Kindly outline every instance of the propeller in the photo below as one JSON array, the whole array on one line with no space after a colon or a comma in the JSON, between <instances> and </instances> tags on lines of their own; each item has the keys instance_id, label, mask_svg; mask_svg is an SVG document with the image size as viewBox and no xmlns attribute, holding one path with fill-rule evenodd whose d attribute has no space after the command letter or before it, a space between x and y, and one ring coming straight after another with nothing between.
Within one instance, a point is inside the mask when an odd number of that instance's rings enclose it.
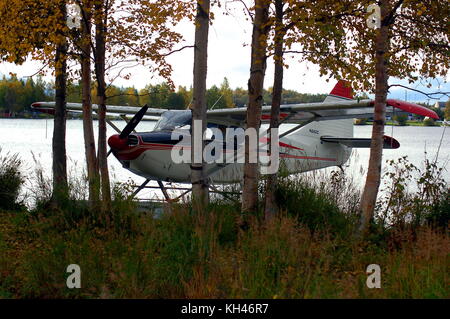
<instances>
[{"instance_id":1,"label":"propeller","mask_svg":"<svg viewBox=\"0 0 450 319\"><path fill-rule=\"evenodd\" d=\"M120 134L118 138L123 139L127 138L140 122L145 114L149 108L147 104L145 104L133 117L127 124Z\"/></svg>"},{"instance_id":2,"label":"propeller","mask_svg":"<svg viewBox=\"0 0 450 319\"><path fill-rule=\"evenodd\" d=\"M138 125L149 108L147 104L145 104L133 117L127 124L120 134L111 136L108 142L111 148L107 155L107 158L112 152L113 148L119 148L119 149L124 145L126 144L126 139L137 126Z\"/></svg>"}]
</instances>

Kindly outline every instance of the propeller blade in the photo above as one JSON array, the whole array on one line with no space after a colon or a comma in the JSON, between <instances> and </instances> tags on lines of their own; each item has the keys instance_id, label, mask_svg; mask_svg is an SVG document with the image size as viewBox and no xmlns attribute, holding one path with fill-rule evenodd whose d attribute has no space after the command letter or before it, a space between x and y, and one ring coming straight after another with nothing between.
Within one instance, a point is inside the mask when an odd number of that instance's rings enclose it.
<instances>
[{"instance_id":1,"label":"propeller blade","mask_svg":"<svg viewBox=\"0 0 450 319\"><path fill-rule=\"evenodd\" d=\"M108 156L112 153L112 149L110 149L107 154L107 157L110 157Z\"/></svg>"},{"instance_id":2,"label":"propeller blade","mask_svg":"<svg viewBox=\"0 0 450 319\"><path fill-rule=\"evenodd\" d=\"M119 135L120 139L123 139L129 136L131 133L136 127L142 119L148 109L148 105L146 104L139 110L125 127Z\"/></svg>"}]
</instances>

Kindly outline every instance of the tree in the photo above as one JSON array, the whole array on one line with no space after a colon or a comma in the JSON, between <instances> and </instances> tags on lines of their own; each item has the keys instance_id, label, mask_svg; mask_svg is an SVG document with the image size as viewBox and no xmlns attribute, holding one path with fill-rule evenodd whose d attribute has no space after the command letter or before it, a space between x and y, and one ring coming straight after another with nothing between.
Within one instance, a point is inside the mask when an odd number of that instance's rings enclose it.
<instances>
[{"instance_id":1,"label":"tree","mask_svg":"<svg viewBox=\"0 0 450 319\"><path fill-rule=\"evenodd\" d=\"M98 211L99 207L100 193L100 180L98 159L96 153L96 148L94 135L92 103L91 84L91 55L92 51L91 47L92 17L92 11L93 5L91 0L84 0L80 6L81 14L83 18L81 22L81 34L79 42L81 73L82 93L83 117L83 128L85 152L89 189L89 201L91 210Z\"/></svg>"},{"instance_id":2,"label":"tree","mask_svg":"<svg viewBox=\"0 0 450 319\"><path fill-rule=\"evenodd\" d=\"M255 0L252 39L250 77L248 83L248 102L246 118L246 128L255 130L258 136L261 118L261 109L263 101L263 88L266 66L267 37L270 28L269 23L269 10L270 0ZM250 152L249 137L246 137L245 150L244 176L242 198L242 213L256 212L258 208L258 180L259 174L258 167L258 163L250 163Z\"/></svg>"},{"instance_id":3,"label":"tree","mask_svg":"<svg viewBox=\"0 0 450 319\"><path fill-rule=\"evenodd\" d=\"M3 35L0 41L0 53L3 60L19 64L23 63L30 55L32 59L46 62L49 66L55 70L55 103L54 128L52 141L53 163L52 167L53 175L53 194L52 199L54 204L61 204L61 199L67 195L67 178L65 140L66 102L67 67L67 54L68 46L66 36L67 31L66 20L66 0L33 1L29 0L21 1L0 1L0 16L2 21L8 21L8 23L1 23L0 31Z\"/></svg>"},{"instance_id":4,"label":"tree","mask_svg":"<svg viewBox=\"0 0 450 319\"><path fill-rule=\"evenodd\" d=\"M270 139L274 138L278 139L278 136L272 136L272 129L278 129L279 125L280 109L283 87L283 55L284 35L285 35L283 19L284 13L283 9L284 5L283 0L275 0L275 25L274 48L274 61L275 65L274 76L274 84L272 94L272 100L270 124L270 128L269 135ZM266 220L270 220L278 213L279 209L276 200L275 193L276 195L278 173L268 175L267 180L265 202L265 216ZM268 143L270 152L275 152L271 148L272 143Z\"/></svg>"},{"instance_id":5,"label":"tree","mask_svg":"<svg viewBox=\"0 0 450 319\"><path fill-rule=\"evenodd\" d=\"M398 114L400 115L396 115L392 118L398 123L399 126L405 126L407 125L408 115L406 114Z\"/></svg>"},{"instance_id":6,"label":"tree","mask_svg":"<svg viewBox=\"0 0 450 319\"><path fill-rule=\"evenodd\" d=\"M436 124L434 120L432 118L426 117L423 121L423 125L426 126L436 126Z\"/></svg>"},{"instance_id":7,"label":"tree","mask_svg":"<svg viewBox=\"0 0 450 319\"><path fill-rule=\"evenodd\" d=\"M56 31L58 37L56 42L55 67L55 99L54 128L52 141L53 163L53 199L56 204L61 204L61 201L68 196L67 166L66 147L66 109L67 77L67 57L68 45L65 33L65 30L60 29ZM60 1L57 8L60 13L59 17L63 22L67 21L67 14L66 1Z\"/></svg>"},{"instance_id":8,"label":"tree","mask_svg":"<svg viewBox=\"0 0 450 319\"><path fill-rule=\"evenodd\" d=\"M208 89L206 93L207 104L207 108L209 109L213 108L218 109L226 107L225 105L225 101L223 100L223 96L220 89L215 85L214 85Z\"/></svg>"},{"instance_id":9,"label":"tree","mask_svg":"<svg viewBox=\"0 0 450 319\"><path fill-rule=\"evenodd\" d=\"M172 92L171 92L168 97L167 100L168 108L172 109L181 110L186 109L186 106L184 98L180 93Z\"/></svg>"},{"instance_id":10,"label":"tree","mask_svg":"<svg viewBox=\"0 0 450 319\"><path fill-rule=\"evenodd\" d=\"M226 108L230 108L235 107L233 100L233 92L230 87L228 79L225 77L220 87L220 92L222 97L221 100L223 101L222 106Z\"/></svg>"},{"instance_id":11,"label":"tree","mask_svg":"<svg viewBox=\"0 0 450 319\"><path fill-rule=\"evenodd\" d=\"M139 64L151 61L153 70L170 82L171 68L166 59L175 44L182 39L181 35L171 30L172 26L176 24L185 17L190 17L190 4L183 1L174 1L164 0L156 2L145 0L130 0L126 2L117 0L105 0L87 1L75 0L83 13L88 12L92 4L92 15L82 14L82 22L86 27L91 21L95 29L94 35L86 33L86 42L91 46L94 61L95 87L96 101L98 105L98 114L99 122L97 159L100 178L103 211L109 211L111 196L107 157L106 126L107 76L112 68L117 68L123 62L135 62ZM136 90L133 88L124 94L130 94L128 100L135 105L139 103ZM123 71L131 66L127 65L118 71L112 80L120 76L128 78L129 74L122 75Z\"/></svg>"},{"instance_id":12,"label":"tree","mask_svg":"<svg viewBox=\"0 0 450 319\"><path fill-rule=\"evenodd\" d=\"M197 11L195 21L195 38L194 61L193 98L191 110L192 110L191 141L191 174L193 205L198 211L202 211L209 202L209 188L208 181L205 170L203 155L204 144L203 137L207 125L206 118L207 105L206 96L207 57L209 27L210 19L210 0L197 0Z\"/></svg>"},{"instance_id":13,"label":"tree","mask_svg":"<svg viewBox=\"0 0 450 319\"><path fill-rule=\"evenodd\" d=\"M183 86L179 86L178 88L178 92L177 92L181 97L182 95L184 105L184 109L190 106L192 99L192 88L189 90L185 89L187 88Z\"/></svg>"},{"instance_id":14,"label":"tree","mask_svg":"<svg viewBox=\"0 0 450 319\"><path fill-rule=\"evenodd\" d=\"M238 107L243 107L247 105L248 101L248 92L246 89L242 88L236 88L233 92L233 98L234 104Z\"/></svg>"},{"instance_id":15,"label":"tree","mask_svg":"<svg viewBox=\"0 0 450 319\"><path fill-rule=\"evenodd\" d=\"M110 4L106 1L95 1L93 5L93 23L95 26L94 48L93 50L95 62L94 67L97 89L98 119L99 126L98 133L98 148L97 152L98 166L100 172L102 208L105 212L109 211L111 203L111 194L109 173L107 157L107 144L106 135L107 131L106 116L106 82L105 78L106 74L106 36L108 31L108 27ZM83 7L83 11L87 8Z\"/></svg>"},{"instance_id":16,"label":"tree","mask_svg":"<svg viewBox=\"0 0 450 319\"><path fill-rule=\"evenodd\" d=\"M402 52L404 57L409 58L415 55L420 51L424 51L425 55L424 66L417 70L420 72L433 74L438 71L440 66L448 66L448 62L441 61L441 55L445 50L429 51L427 46L432 46L440 43L434 43L435 38L435 34L426 34L425 41L431 40L425 48L423 42L416 43L417 38L410 41L407 35L400 30L396 30L395 25L409 22L411 27L415 28L418 32L427 30L432 31L422 27L424 20L417 23L414 16L408 16L408 3L405 2L405 8L399 9L403 2L402 0L393 1L385 0L380 0L381 18L381 24L376 36L375 43L375 95L374 120L370 152L369 165L366 182L361 200L361 219L359 229L360 236L368 231L369 222L373 217L381 176L381 169L384 131L385 115L389 76L391 75L389 65L393 61L392 54L397 52L392 52L391 43L396 43L392 39L392 34L397 37L401 37L403 44L411 44L417 46L408 53L408 48L404 49L407 53ZM402 66L410 61L399 61L397 73L404 73L401 71L408 71L419 68L416 66ZM443 21L434 21L437 17L441 17L439 13L436 15L430 15L434 18L426 23L432 24L435 22L438 28ZM427 3L430 7L430 11L438 12L439 8L433 8L433 3ZM419 10L428 9L422 3ZM416 8L418 4L416 1L412 9ZM450 47L447 41L447 54ZM421 11L417 11L420 20ZM426 65L431 62L438 65ZM400 31L397 35L394 31Z\"/></svg>"},{"instance_id":17,"label":"tree","mask_svg":"<svg viewBox=\"0 0 450 319\"><path fill-rule=\"evenodd\" d=\"M355 89L375 92L374 120L368 172L361 202L361 219L358 231L360 235L366 234L373 215L380 182L383 139L385 121L386 97L389 88L388 81L389 77L405 78L412 82L420 78L444 77L448 74L450 47L449 43L448 24L450 8L446 0L428 1L410 0L382 0L378 2L381 16L378 15L378 7L371 6L367 14L368 7L374 2L369 0L343 1L324 0L319 2L305 1L301 3L303 8L290 11L291 20L295 27L295 32L291 33L289 43L298 43L302 46L303 58L319 65L321 74L349 80Z\"/></svg>"},{"instance_id":18,"label":"tree","mask_svg":"<svg viewBox=\"0 0 450 319\"><path fill-rule=\"evenodd\" d=\"M446 120L450 120L450 98L446 103L445 112L444 110L445 118Z\"/></svg>"}]
</instances>

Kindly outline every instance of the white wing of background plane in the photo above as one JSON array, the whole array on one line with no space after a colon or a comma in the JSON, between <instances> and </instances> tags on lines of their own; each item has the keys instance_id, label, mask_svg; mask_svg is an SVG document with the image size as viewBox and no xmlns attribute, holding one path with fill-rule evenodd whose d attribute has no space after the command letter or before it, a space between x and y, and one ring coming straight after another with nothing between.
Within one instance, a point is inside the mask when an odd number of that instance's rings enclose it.
<instances>
[{"instance_id":1,"label":"white wing of background plane","mask_svg":"<svg viewBox=\"0 0 450 319\"><path fill-rule=\"evenodd\" d=\"M280 110L280 121L284 124L299 124L306 121L320 121L353 118L369 118L373 116L373 112L374 100L361 100L361 101L346 99L348 100L336 100L317 103L312 103L281 105ZM207 123L222 124L220 125L241 127L245 126L247 107L241 108L231 108L212 110L207 110ZM439 119L438 115L433 111L416 104L393 99L387 99L386 114L390 115L395 113L395 109L406 112L429 117L435 119ZM106 105L107 112L111 113L133 115L141 109L140 107L124 106L116 106ZM45 113L54 114L54 108L55 102L37 102L32 104L32 108ZM147 119L157 120L168 109L149 108L145 114ZM267 105L262 107L261 119L262 123L268 123L270 119L271 106ZM82 112L82 104L76 103L67 103L67 110L77 112ZM93 110L97 112L98 106L93 104ZM336 87L339 89L342 85L338 83Z\"/></svg>"}]
</instances>

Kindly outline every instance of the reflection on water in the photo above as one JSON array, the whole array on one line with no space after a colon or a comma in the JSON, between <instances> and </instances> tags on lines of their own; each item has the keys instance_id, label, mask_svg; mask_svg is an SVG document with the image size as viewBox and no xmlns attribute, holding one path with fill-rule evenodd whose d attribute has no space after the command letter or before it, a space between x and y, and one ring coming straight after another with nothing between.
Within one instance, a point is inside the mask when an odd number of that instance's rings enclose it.
<instances>
[{"instance_id":1,"label":"reflection on water","mask_svg":"<svg viewBox=\"0 0 450 319\"><path fill-rule=\"evenodd\" d=\"M24 162L26 171L31 172L34 168L33 153L47 175L51 175L51 147L52 143L51 139L53 131L53 121L40 119L0 119L0 146L4 156L6 152L19 153ZM450 181L450 175L448 162L450 157L450 128L437 127L388 127L386 129L386 135L392 135L400 142L401 146L398 150L384 150L384 159L396 159L406 155L413 164L422 168L426 152L428 158L435 160L441 138L443 138L438 157L438 165L446 167L445 176L446 180ZM83 173L85 162L82 124L82 120L68 120L67 125L67 144L68 166L70 174L79 176ZM369 153L369 149L357 149L347 165L346 171L351 172L360 182L362 174L366 172ZM112 181L126 181L130 179L137 184L143 183L144 179L122 168L120 164L114 157L110 155L109 160ZM355 126L355 137L371 137L371 126ZM155 122L141 122L137 129L141 131L151 130ZM149 191L143 191L140 197L145 198L156 195L160 196L159 192ZM125 125L124 121L113 121L120 129ZM116 133L108 126L108 135ZM94 125L97 131L97 121Z\"/></svg>"}]
</instances>

